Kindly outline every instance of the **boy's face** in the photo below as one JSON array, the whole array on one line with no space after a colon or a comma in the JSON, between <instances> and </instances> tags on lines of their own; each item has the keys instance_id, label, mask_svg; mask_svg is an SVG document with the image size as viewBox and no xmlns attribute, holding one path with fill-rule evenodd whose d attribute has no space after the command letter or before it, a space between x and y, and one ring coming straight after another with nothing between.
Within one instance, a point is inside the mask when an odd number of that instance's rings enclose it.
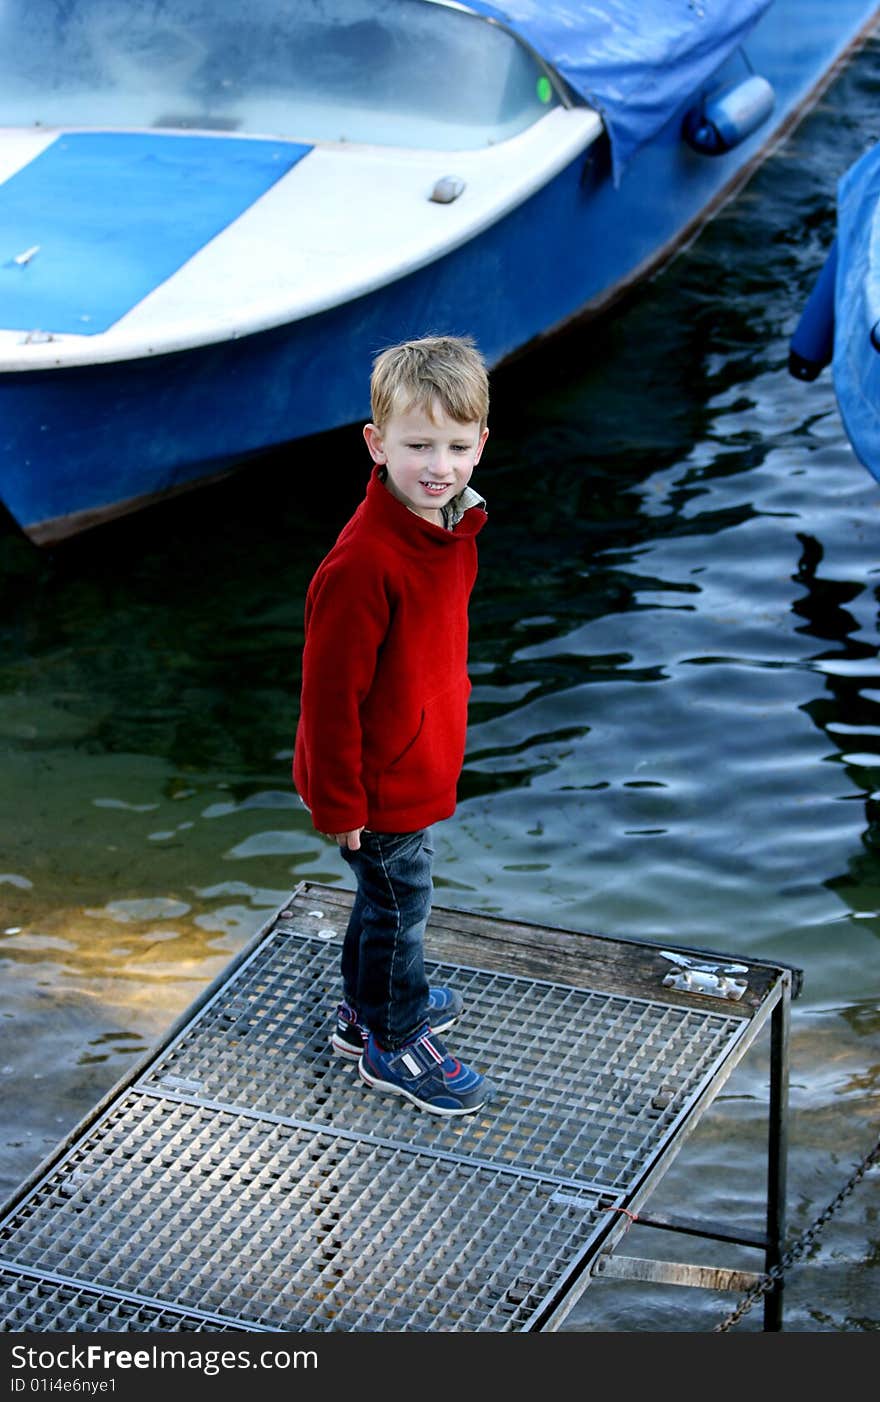
<instances>
[{"instance_id":1,"label":"boy's face","mask_svg":"<svg viewBox=\"0 0 880 1402\"><path fill-rule=\"evenodd\" d=\"M386 485L394 496L422 518L442 525L441 510L466 486L481 455L488 433L478 422L460 423L448 417L440 405L435 403L431 415L424 408L414 407L390 417L382 430L372 423L365 426L364 436L372 458L387 469Z\"/></svg>"}]
</instances>

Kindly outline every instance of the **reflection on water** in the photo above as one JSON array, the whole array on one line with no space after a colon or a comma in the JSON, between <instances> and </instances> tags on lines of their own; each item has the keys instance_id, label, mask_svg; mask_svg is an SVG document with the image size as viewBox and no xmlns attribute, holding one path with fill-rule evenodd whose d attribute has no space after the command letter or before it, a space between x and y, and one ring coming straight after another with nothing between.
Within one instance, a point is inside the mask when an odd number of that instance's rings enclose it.
<instances>
[{"instance_id":1,"label":"reflection on water","mask_svg":"<svg viewBox=\"0 0 880 1402\"><path fill-rule=\"evenodd\" d=\"M873 47L851 67L818 111L687 254L608 323L579 330L495 377L491 439L479 480L490 507L472 616L474 696L459 813L436 831L438 901L557 925L666 941L794 964L805 972L792 1035L790 1232L810 1226L875 1140L880 1071L877 957L880 928L880 668L878 634L880 491L846 444L827 375L810 387L786 375L787 342L833 233L836 178L878 134ZM39 556L10 527L0 534L2 660L0 664L2 1052L8 1126L0 1150L0 1176L9 1191L176 1019L301 879L347 884L347 872L296 802L289 785L305 583L360 495L367 466L357 428L285 452L229 482ZM656 1209L759 1226L766 1136L766 1055L743 1065L659 1191ZM864 1182L790 1281L785 1314L788 1330L873 1330L879 1316L875 1184ZM608 1283L589 1289L568 1324L576 1330L711 1329L736 1302L725 1295ZM631 1253L698 1259L692 1240L633 1241ZM754 1255L732 1250L723 1263L754 1268ZM759 1309L738 1327L760 1329Z\"/></svg>"}]
</instances>

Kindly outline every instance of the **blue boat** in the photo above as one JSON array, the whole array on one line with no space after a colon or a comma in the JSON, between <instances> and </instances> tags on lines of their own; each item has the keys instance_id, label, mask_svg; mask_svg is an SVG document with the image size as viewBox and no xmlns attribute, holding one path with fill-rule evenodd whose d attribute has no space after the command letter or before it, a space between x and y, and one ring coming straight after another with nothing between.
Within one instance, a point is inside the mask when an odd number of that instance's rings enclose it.
<instances>
[{"instance_id":1,"label":"blue boat","mask_svg":"<svg viewBox=\"0 0 880 1402\"><path fill-rule=\"evenodd\" d=\"M578 319L605 313L629 288L660 268L733 194L808 109L880 20L880 4L860 0L524 0L495 4L424 0L186 0L3 0L0 29L0 500L31 541L47 545L217 476L270 448L368 417L368 372L374 352L397 339L437 331L474 335L492 368Z\"/></svg>"},{"instance_id":2,"label":"blue boat","mask_svg":"<svg viewBox=\"0 0 880 1402\"><path fill-rule=\"evenodd\" d=\"M880 266L876 255L880 244L880 146L872 146L844 173L837 186L837 232L789 343L789 371L797 380L814 381L829 364L842 424L858 459L880 482Z\"/></svg>"}]
</instances>

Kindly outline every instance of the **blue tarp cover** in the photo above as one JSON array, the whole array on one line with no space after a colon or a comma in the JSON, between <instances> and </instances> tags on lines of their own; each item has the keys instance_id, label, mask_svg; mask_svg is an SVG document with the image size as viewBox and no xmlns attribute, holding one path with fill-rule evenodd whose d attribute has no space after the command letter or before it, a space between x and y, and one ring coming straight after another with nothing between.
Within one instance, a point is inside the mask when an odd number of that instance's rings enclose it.
<instances>
[{"instance_id":1,"label":"blue tarp cover","mask_svg":"<svg viewBox=\"0 0 880 1402\"><path fill-rule=\"evenodd\" d=\"M837 266L835 287L833 381L841 417L857 457L880 480L880 355L871 338L872 329L880 324L880 145L876 145L849 168L838 183Z\"/></svg>"},{"instance_id":2,"label":"blue tarp cover","mask_svg":"<svg viewBox=\"0 0 880 1402\"><path fill-rule=\"evenodd\" d=\"M632 155L655 134L742 41L773 0L591 0L591 4L568 0L504 0L496 4L468 0L467 9L496 18L517 34L566 80L575 93L601 113L610 139L615 182Z\"/></svg>"},{"instance_id":3,"label":"blue tarp cover","mask_svg":"<svg viewBox=\"0 0 880 1402\"><path fill-rule=\"evenodd\" d=\"M212 136L184 136L156 133L77 132L61 135L32 161L0 185L0 307L5 328L45 332L91 334L102 333L227 226L312 148L293 143ZM27 261L15 262L35 249Z\"/></svg>"}]
</instances>

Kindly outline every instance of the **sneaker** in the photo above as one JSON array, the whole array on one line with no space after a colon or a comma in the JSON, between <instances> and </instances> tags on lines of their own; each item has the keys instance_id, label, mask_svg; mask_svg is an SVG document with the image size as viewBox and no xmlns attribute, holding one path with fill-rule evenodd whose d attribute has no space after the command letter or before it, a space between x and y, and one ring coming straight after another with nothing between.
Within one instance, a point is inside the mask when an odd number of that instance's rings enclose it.
<instances>
[{"instance_id":1,"label":"sneaker","mask_svg":"<svg viewBox=\"0 0 880 1402\"><path fill-rule=\"evenodd\" d=\"M330 1039L332 1048L337 1054L355 1059L359 1058L366 1044L369 1030L359 1021L357 1014L345 1001L337 1007L336 1025ZM453 1025L463 1008L463 999L461 993L443 986L429 988L428 1021L433 1031L443 1032Z\"/></svg>"},{"instance_id":2,"label":"sneaker","mask_svg":"<svg viewBox=\"0 0 880 1402\"><path fill-rule=\"evenodd\" d=\"M419 1034L403 1046L389 1051L383 1050L370 1033L359 1061L359 1074L366 1084L378 1090L404 1096L417 1106L432 1113L447 1116L468 1114L480 1109L489 1098L490 1088L484 1077L449 1054L427 1022Z\"/></svg>"}]
</instances>

